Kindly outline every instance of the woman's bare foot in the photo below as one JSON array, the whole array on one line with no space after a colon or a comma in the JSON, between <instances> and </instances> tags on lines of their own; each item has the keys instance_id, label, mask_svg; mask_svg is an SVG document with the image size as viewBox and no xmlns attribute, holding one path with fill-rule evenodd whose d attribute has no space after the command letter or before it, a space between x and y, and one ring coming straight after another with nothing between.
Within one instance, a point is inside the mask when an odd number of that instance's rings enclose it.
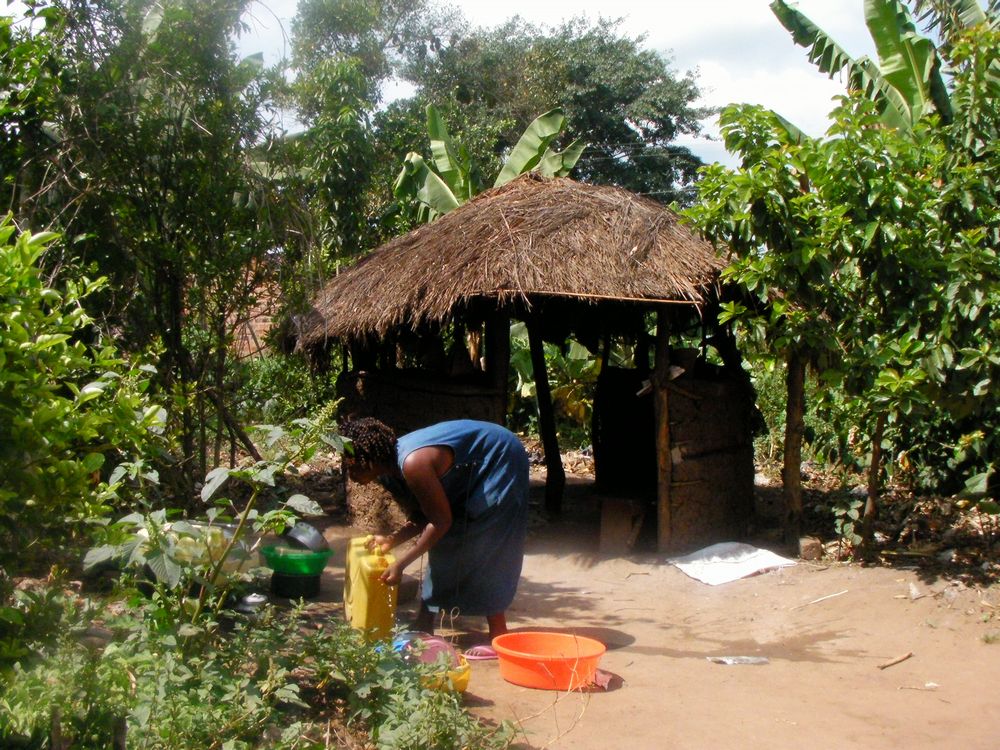
<instances>
[{"instance_id":1,"label":"woman's bare foot","mask_svg":"<svg viewBox=\"0 0 1000 750\"><path fill-rule=\"evenodd\" d=\"M487 622L489 629L489 637L491 642L496 637L504 634L508 632L506 620L504 611L496 614L487 616Z\"/></svg>"}]
</instances>

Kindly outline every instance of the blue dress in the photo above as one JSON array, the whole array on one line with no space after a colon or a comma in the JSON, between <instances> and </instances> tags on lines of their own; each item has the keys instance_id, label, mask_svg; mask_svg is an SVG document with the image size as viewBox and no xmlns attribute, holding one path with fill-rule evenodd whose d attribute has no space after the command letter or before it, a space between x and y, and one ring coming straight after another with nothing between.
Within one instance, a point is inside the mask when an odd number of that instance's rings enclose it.
<instances>
[{"instance_id":1,"label":"blue dress","mask_svg":"<svg viewBox=\"0 0 1000 750\"><path fill-rule=\"evenodd\" d=\"M454 453L453 466L440 478L451 507L452 525L429 551L422 592L424 602L431 611L457 609L463 615L486 616L504 612L512 603L521 573L528 512L528 457L516 435L497 424L471 420L458 420L439 423L401 436L396 445L400 471L407 456L419 447L448 446Z\"/></svg>"}]
</instances>

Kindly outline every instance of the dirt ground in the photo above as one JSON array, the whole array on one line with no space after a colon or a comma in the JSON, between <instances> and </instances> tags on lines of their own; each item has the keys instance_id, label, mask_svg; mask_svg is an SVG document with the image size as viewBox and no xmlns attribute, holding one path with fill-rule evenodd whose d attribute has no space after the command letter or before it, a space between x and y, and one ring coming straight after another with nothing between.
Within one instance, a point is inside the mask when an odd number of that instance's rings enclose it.
<instances>
[{"instance_id":1,"label":"dirt ground","mask_svg":"<svg viewBox=\"0 0 1000 750\"><path fill-rule=\"evenodd\" d=\"M504 682L495 661L474 661L465 706L488 721L511 720L517 727L519 749L563 748L570 750L725 748L780 750L807 747L876 748L953 748L994 750L1000 746L1000 584L929 573L915 566L869 567L830 561L808 562L717 586L700 583L653 553L611 557L599 555L599 502L587 478L570 476L562 519L553 523L535 514L529 534L521 584L508 618L511 630L559 630L596 638L608 646L599 667L613 675L608 689L566 693L528 689ZM338 612L347 539L365 530L334 520L324 531L334 550L317 604ZM485 621L478 618L458 618L437 631L463 648L486 641ZM404 623L415 609L416 579L404 582L398 616ZM766 656L765 665L722 665L708 660L718 656ZM542 506L542 485L536 477L532 505ZM885 663L910 655L889 667Z\"/></svg>"}]
</instances>

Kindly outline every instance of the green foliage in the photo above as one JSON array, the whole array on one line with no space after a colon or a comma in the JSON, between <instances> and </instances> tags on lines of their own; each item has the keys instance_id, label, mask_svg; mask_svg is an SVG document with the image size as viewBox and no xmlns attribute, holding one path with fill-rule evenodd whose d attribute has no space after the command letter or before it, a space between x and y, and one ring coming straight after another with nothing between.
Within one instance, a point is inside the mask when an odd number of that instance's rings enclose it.
<instances>
[{"instance_id":1,"label":"green foliage","mask_svg":"<svg viewBox=\"0 0 1000 750\"><path fill-rule=\"evenodd\" d=\"M839 500L833 507L834 525L834 531L842 540L854 548L862 543L861 530L861 515L865 501L859 497Z\"/></svg>"},{"instance_id":2,"label":"green foliage","mask_svg":"<svg viewBox=\"0 0 1000 750\"><path fill-rule=\"evenodd\" d=\"M335 399L334 366L326 373L313 373L302 356L277 353L267 353L259 356L243 360L234 365L229 380L235 385L234 407L242 422L248 424L262 423L283 424L291 420L308 416L324 405Z\"/></svg>"},{"instance_id":3,"label":"green foliage","mask_svg":"<svg viewBox=\"0 0 1000 750\"><path fill-rule=\"evenodd\" d=\"M107 658L76 641L71 634L66 633L43 660L28 668L18 664L9 672L10 687L3 695L3 705L0 709L0 737L17 747L47 747L53 723L57 723L61 735L81 747L93 748L110 746L117 726L126 714L130 685L127 663L112 654Z\"/></svg>"},{"instance_id":4,"label":"green foliage","mask_svg":"<svg viewBox=\"0 0 1000 750\"><path fill-rule=\"evenodd\" d=\"M399 165L418 144L427 142L426 103L420 98L395 100L373 116L373 128L376 133L374 166L373 189L369 196L371 229L369 246L374 247L419 225L418 218L401 207L392 190L399 173ZM474 121L473 113L462 109L454 109L446 113L451 131L467 152L471 170L470 179L478 185L482 184L480 175L499 173L503 157L493 151L502 133L516 126L499 117L486 123ZM425 160L430 158L430 152L424 154Z\"/></svg>"},{"instance_id":5,"label":"green foliage","mask_svg":"<svg viewBox=\"0 0 1000 750\"><path fill-rule=\"evenodd\" d=\"M428 105L426 109L428 131L433 162L429 164L416 152L408 152L401 171L394 184L394 196L404 204L417 203L416 221L428 222L464 203L483 190L481 172L464 147L457 146L451 139L444 121L436 107ZM567 176L582 153L584 146L578 139L561 151L553 151L552 144L565 127L566 120L561 111L553 110L536 117L524 132L504 162L493 184L496 188L527 172L536 171L545 176Z\"/></svg>"},{"instance_id":6,"label":"green foliage","mask_svg":"<svg viewBox=\"0 0 1000 750\"><path fill-rule=\"evenodd\" d=\"M301 72L290 90L305 130L285 140L290 175L282 182L308 200L310 220L310 240L314 245L302 259L302 271L310 275L322 275L333 266L333 262L356 255L364 245L367 216L365 203L375 168L369 114L374 108L375 101L368 89L370 81L363 73L357 60L335 58L321 61ZM286 252L286 260L299 259L296 252Z\"/></svg>"},{"instance_id":7,"label":"green foliage","mask_svg":"<svg viewBox=\"0 0 1000 750\"><path fill-rule=\"evenodd\" d=\"M763 356L752 356L747 357L753 361L752 380L756 396L756 405L760 412L766 426L766 431L754 439L754 453L756 461L776 461L782 453L786 399L784 371L780 364Z\"/></svg>"},{"instance_id":8,"label":"green foliage","mask_svg":"<svg viewBox=\"0 0 1000 750\"><path fill-rule=\"evenodd\" d=\"M49 152L52 132L50 122L57 108L61 58L57 35L62 15L55 9L29 2L24 4L24 23L16 24L14 17L0 17L0 92L0 122L4 125L0 130L0 204L7 207L22 206L28 203L40 164L35 163L33 170L24 166L43 152ZM35 22L33 28L27 27L29 18Z\"/></svg>"},{"instance_id":9,"label":"green foliage","mask_svg":"<svg viewBox=\"0 0 1000 750\"><path fill-rule=\"evenodd\" d=\"M165 509L129 514L108 529L108 543L90 550L83 563L90 569L112 560L141 578L147 571L153 575L157 597L174 606L163 606L163 616L172 624L184 623L188 628L184 637L197 640L206 636L212 617L216 617L240 582L250 580L253 564L251 539L267 533L280 533L296 522L296 514L320 515L323 509L304 495L284 493L278 481L300 463L311 459L321 445L342 453L344 441L329 429L336 406L333 401L312 420L297 420L287 429L274 426L259 426L266 458L234 468L218 467L209 472L201 489L201 501L210 506L203 521L167 521L171 514Z\"/></svg>"},{"instance_id":10,"label":"green foliage","mask_svg":"<svg viewBox=\"0 0 1000 750\"><path fill-rule=\"evenodd\" d=\"M312 712L317 704L347 702L353 722L367 729L377 747L394 750L507 746L513 734L509 724L489 728L465 713L457 695L425 686L436 665L411 665L384 644L373 644L345 623L325 621L322 628L304 627L301 611L280 612L268 606L249 617L229 610L241 565L227 565L250 535L278 532L300 513L315 514L319 509L301 494L287 497L273 510L265 511L260 502L266 490L275 488L282 473L312 456L321 445L342 452L343 441L328 429L336 403L309 422L300 421L287 428L265 427L261 443L270 458L245 467L215 469L207 476L200 496L210 507L204 523L169 521L165 509L130 515L107 531L120 542L93 549L85 561L93 566L117 557L125 567L124 586L134 570L136 583L145 583L142 570L151 570L156 582L143 598L131 592L126 613L116 617L55 589L14 593L5 582L0 592L1 648L0 739L6 745L42 747L50 741L55 724L64 738L82 747L107 747L126 733L130 747L158 748L199 747L320 747L326 726ZM250 488L249 499L236 501L242 488Z\"/></svg>"},{"instance_id":11,"label":"green foliage","mask_svg":"<svg viewBox=\"0 0 1000 750\"><path fill-rule=\"evenodd\" d=\"M567 176L576 164L586 146L580 139L574 140L561 151L555 151L551 146L565 128L566 120L561 110L555 109L540 115L532 121L514 145L494 183L494 188L505 184L519 175L529 171L536 171L545 176Z\"/></svg>"},{"instance_id":12,"label":"green foliage","mask_svg":"<svg viewBox=\"0 0 1000 750\"><path fill-rule=\"evenodd\" d=\"M744 332L761 334L772 351L805 350L824 381L823 397L838 398L844 392L859 400L851 410L855 424L869 423L872 413L885 410L897 435L901 422L923 421L938 407L958 416L993 413L995 406L987 395L987 382L992 382L995 327L982 313L997 292L993 245L985 239L994 231L988 207L996 202L976 186L994 179L983 161L956 162L947 130L917 125L918 142L877 125L877 114L863 102L850 102L838 111L833 140L787 144L769 114L756 108L728 109L722 120L728 144L756 166L731 175L718 166L706 170L703 187L704 204L689 214L716 222L702 225L713 238L724 239L742 256L725 274L742 285L758 302L730 304L724 315L745 323ZM959 361L959 351L968 351L968 360Z\"/></svg>"},{"instance_id":13,"label":"green foliage","mask_svg":"<svg viewBox=\"0 0 1000 750\"><path fill-rule=\"evenodd\" d=\"M41 590L34 594L39 602L63 602L55 614L46 617L51 629L46 638L31 640L31 656L0 665L0 741L6 746L45 747L56 715L64 737L81 747L110 747L116 734L126 733L128 746L169 750L182 747L304 748L325 747L326 718L319 719L312 710L342 701L350 707L350 721L369 732L376 746L388 750L422 750L426 748L500 748L509 745L513 732L507 723L491 728L468 716L456 695L423 686L434 665L410 664L384 645L371 644L360 633L341 621L324 621L322 628L308 626L302 610L280 611L269 606L250 618L228 610L217 620L207 621L203 636L192 649L189 627L164 614L176 604L168 599L133 600L126 616L116 617L59 593ZM42 616L42 608L19 607L25 616ZM86 628L95 618L105 626Z\"/></svg>"},{"instance_id":14,"label":"green foliage","mask_svg":"<svg viewBox=\"0 0 1000 750\"><path fill-rule=\"evenodd\" d=\"M659 54L641 48L642 39L621 35L616 21L575 19L552 30L537 29L519 18L494 29L456 32L424 54L410 57L401 74L417 87L417 98L424 103L434 102L451 121L460 110L465 110L470 125L453 131L462 142L469 140L477 128L505 122L498 141L487 145L489 154L471 150L474 160L485 164L492 153L506 154L514 147L524 127L538 113L557 107L565 114L572 132L589 144L577 164L576 178L599 184L614 184L667 202L690 199L689 189L700 161L685 148L674 143L679 135L699 132L699 121L709 113L693 106L700 93L691 75L677 76Z\"/></svg>"},{"instance_id":15,"label":"green foliage","mask_svg":"<svg viewBox=\"0 0 1000 750\"><path fill-rule=\"evenodd\" d=\"M590 444L590 435L594 390L600 370L600 361L578 342L571 340L563 351L559 346L547 342L543 345L550 391L556 418L557 431L566 447L583 447ZM511 325L511 362L509 391L512 397L508 409L512 426L528 432L537 432L537 410L536 391L528 337L524 322Z\"/></svg>"},{"instance_id":16,"label":"green foliage","mask_svg":"<svg viewBox=\"0 0 1000 750\"><path fill-rule=\"evenodd\" d=\"M911 130L921 118L935 113L947 121L952 115L951 102L941 73L941 61L931 40L920 35L906 6L898 0L864 0L865 18L879 58L878 65L866 57L854 59L800 11L783 0L774 0L770 7L798 44L809 49L809 59L824 73L833 76L846 73L851 91L859 92L875 103L884 122L890 126L905 131Z\"/></svg>"},{"instance_id":17,"label":"green foliage","mask_svg":"<svg viewBox=\"0 0 1000 750\"><path fill-rule=\"evenodd\" d=\"M291 159L281 169L310 206L307 218L286 239L285 250L305 262L298 276L308 278L289 298L295 311L306 309L305 301L338 262L377 246L415 227L435 211L453 207L481 190L481 175L497 175L538 113L559 108L582 141L572 144L556 136L541 169L548 174L565 174L577 159L582 179L622 185L665 201L688 198L699 160L675 142L679 135L698 132L707 112L692 106L700 94L691 75L675 76L662 56L641 49L641 40L621 36L615 23L574 21L552 31L539 30L519 21L492 31L470 31L457 11L429 9L425 3L373 2L366 0L304 0L298 7L293 29L294 103L306 132L292 138ZM439 153L416 148L426 139L428 104L437 107L456 144L451 168L437 165ZM392 73L417 87L417 95L379 107L380 87ZM421 217L398 203L391 191L404 159L408 163L401 190L407 202L420 190ZM531 168L530 158L516 160L518 172ZM317 128L332 135L311 144Z\"/></svg>"},{"instance_id":18,"label":"green foliage","mask_svg":"<svg viewBox=\"0 0 1000 750\"><path fill-rule=\"evenodd\" d=\"M256 292L277 270L268 260L287 222L288 202L266 170L259 169L255 148L274 136L265 116L273 88L257 60L237 60L232 38L241 28L246 2L187 0L154 3L144 0L87 3L53 0L49 9L30 11L52 22L41 37L60 52L19 70L23 91L46 92L45 108L29 121L23 110L3 111L3 132L17 139L16 162L4 163L6 181L18 180L18 218L26 224L56 227L70 240L44 258L48 271L70 277L105 276L111 281L89 296L86 308L105 330L114 330L129 351L158 353L153 386L166 394L167 430L183 460L173 463L175 485L189 488L204 469L210 442L228 431L223 379L232 325L247 316Z\"/></svg>"},{"instance_id":19,"label":"green foliage","mask_svg":"<svg viewBox=\"0 0 1000 750\"><path fill-rule=\"evenodd\" d=\"M71 610L55 624L58 635L32 657L8 669L0 702L0 738L17 746L41 747L46 745L54 717L58 717L62 735L80 747L109 747L119 731L127 729L130 748L218 747L228 741L230 747L255 747L265 731L275 740L271 747L306 747L297 736L303 727L297 721L285 737L279 727L289 723L277 713L303 704L287 667L270 658L263 648L274 648L294 627L288 623L264 619L257 628L240 621L231 635L218 632L202 652L184 654L176 649L183 635L175 628L164 628L157 615L162 606L155 601L139 605L125 618L117 620L87 607L88 617L101 616L109 628L99 628L99 638L84 629L86 622Z\"/></svg>"},{"instance_id":20,"label":"green foliage","mask_svg":"<svg viewBox=\"0 0 1000 750\"><path fill-rule=\"evenodd\" d=\"M293 61L298 70L307 71L329 60L355 60L370 87L370 97L375 100L380 84L389 77L402 56L411 54L433 40L436 20L424 0L383 0L377 3L370 0L303 0L296 5L296 15L292 25Z\"/></svg>"},{"instance_id":21,"label":"green foliage","mask_svg":"<svg viewBox=\"0 0 1000 750\"><path fill-rule=\"evenodd\" d=\"M721 120L727 147L742 157L743 168L733 173L718 165L706 169L700 186L702 203L687 212L710 238L733 249L738 257L724 275L747 291L741 300L727 304L722 314L776 355L805 357L820 378L817 410L837 433L826 449L842 461L857 460L857 446L880 447L906 478L925 481L937 489L956 488L970 475L994 476L996 444L992 438L1000 404L992 393L997 378L999 327L985 311L1000 301L996 157L997 99L979 96L990 87L991 64L1000 49L998 33L981 26L951 40L954 118L949 124L925 116L904 129L888 128L877 104L858 96L842 100L826 140L794 138L776 115L755 107L728 107Z\"/></svg>"},{"instance_id":22,"label":"green foliage","mask_svg":"<svg viewBox=\"0 0 1000 750\"><path fill-rule=\"evenodd\" d=\"M81 617L87 616L92 608L82 607L61 587L62 581L56 581L56 585L35 589L16 589L4 573L0 571L0 674L9 670L14 664L31 660L44 651L57 639L66 628L63 623L70 623L75 627Z\"/></svg>"},{"instance_id":23,"label":"green foliage","mask_svg":"<svg viewBox=\"0 0 1000 750\"><path fill-rule=\"evenodd\" d=\"M483 725L462 710L460 696L449 691L429 690L424 684L428 675L438 669L434 664L404 664L396 653L382 646L374 648L354 630L334 627L317 632L303 646L308 663L314 665L316 685L334 694L348 689L348 700L354 718L369 727L376 746L382 750L422 750L426 748L505 748L513 738L512 728L506 721L495 728Z\"/></svg>"},{"instance_id":24,"label":"green foliage","mask_svg":"<svg viewBox=\"0 0 1000 750\"><path fill-rule=\"evenodd\" d=\"M810 379L806 384L806 410L804 416L803 452L805 459L846 471L856 471L866 466L867 454L851 437L856 415L847 411L849 402L839 398L824 398L828 393L828 386L818 379ZM784 363L761 351L748 347L742 354L749 363L753 386L756 394L756 405L760 412L766 429L754 439L754 453L756 461L765 462L780 461L783 452L787 394L785 381L786 373Z\"/></svg>"},{"instance_id":25,"label":"green foliage","mask_svg":"<svg viewBox=\"0 0 1000 750\"><path fill-rule=\"evenodd\" d=\"M56 237L51 234L20 234L13 240L14 228L9 217L0 222L0 477L0 537L4 556L28 556L35 540L51 535L50 543L79 531L84 523L103 516L114 502L121 483L108 478L114 464L153 448L153 438L162 423L162 409L144 395L150 374L123 361L112 347L96 337L82 303L105 283L104 279L72 281L63 289L48 288L38 266L41 258Z\"/></svg>"}]
</instances>

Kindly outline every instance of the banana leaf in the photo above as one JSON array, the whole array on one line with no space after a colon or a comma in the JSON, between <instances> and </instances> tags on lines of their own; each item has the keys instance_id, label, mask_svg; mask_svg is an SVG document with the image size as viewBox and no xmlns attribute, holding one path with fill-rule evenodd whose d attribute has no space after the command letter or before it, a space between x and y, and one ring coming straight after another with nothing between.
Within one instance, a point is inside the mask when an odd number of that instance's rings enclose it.
<instances>
[{"instance_id":1,"label":"banana leaf","mask_svg":"<svg viewBox=\"0 0 1000 750\"><path fill-rule=\"evenodd\" d=\"M394 194L397 199L406 200L414 197L430 210L429 220L460 206L460 202L455 196L447 184L430 168L419 154L410 151L405 158L403 167L394 185Z\"/></svg>"},{"instance_id":2,"label":"banana leaf","mask_svg":"<svg viewBox=\"0 0 1000 750\"><path fill-rule=\"evenodd\" d=\"M445 123L438 110L433 104L426 107L427 127L433 161L438 175L448 186L453 195L458 197L463 202L471 197L467 176L468 170L458 155Z\"/></svg>"},{"instance_id":3,"label":"banana leaf","mask_svg":"<svg viewBox=\"0 0 1000 750\"><path fill-rule=\"evenodd\" d=\"M548 148L545 152L537 167L540 174L549 177L563 177L568 176L588 144L580 139L576 139L561 151L554 151Z\"/></svg>"},{"instance_id":4,"label":"banana leaf","mask_svg":"<svg viewBox=\"0 0 1000 750\"><path fill-rule=\"evenodd\" d=\"M774 126L784 134L787 143L791 144L800 145L804 143L808 136L799 128L791 122L776 112L771 111L774 121Z\"/></svg>"},{"instance_id":5,"label":"banana leaf","mask_svg":"<svg viewBox=\"0 0 1000 750\"><path fill-rule=\"evenodd\" d=\"M528 127L512 150L495 182L494 188L505 184L520 175L533 169L539 164L549 145L561 132L565 124L565 117L560 109L554 109L537 117Z\"/></svg>"},{"instance_id":6,"label":"banana leaf","mask_svg":"<svg viewBox=\"0 0 1000 750\"><path fill-rule=\"evenodd\" d=\"M879 56L879 68L883 77L906 101L913 123L935 109L946 122L952 117L950 98L940 72L940 61L934 43L918 33L908 9L899 0L865 0L865 20Z\"/></svg>"},{"instance_id":7,"label":"banana leaf","mask_svg":"<svg viewBox=\"0 0 1000 750\"><path fill-rule=\"evenodd\" d=\"M927 29L932 30L938 28L943 39L949 40L956 31L970 28L978 24L989 20L978 0L916 0L913 4L915 14L920 21L928 24Z\"/></svg>"},{"instance_id":8,"label":"banana leaf","mask_svg":"<svg viewBox=\"0 0 1000 750\"><path fill-rule=\"evenodd\" d=\"M905 97L888 82L874 63L865 57L855 59L804 14L783 0L773 0L769 7L782 24L791 34L794 42L808 50L808 59L831 78L843 72L847 74L851 88L860 91L868 98L876 103L886 124L897 129L910 130L914 121Z\"/></svg>"}]
</instances>

